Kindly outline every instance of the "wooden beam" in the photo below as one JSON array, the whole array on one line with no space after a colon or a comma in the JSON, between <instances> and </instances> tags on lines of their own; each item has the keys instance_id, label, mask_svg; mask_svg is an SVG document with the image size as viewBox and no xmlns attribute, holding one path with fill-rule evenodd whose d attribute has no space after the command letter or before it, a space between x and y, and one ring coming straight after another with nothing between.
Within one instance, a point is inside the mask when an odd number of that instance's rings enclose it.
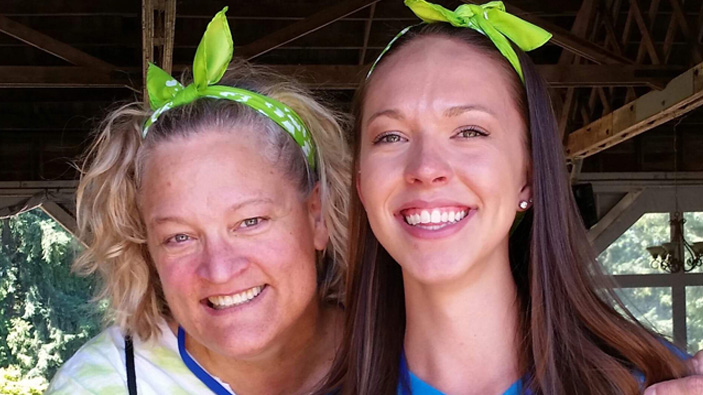
<instances>
[{"instance_id":1,"label":"wooden beam","mask_svg":"<svg viewBox=\"0 0 703 395\"><path fill-rule=\"evenodd\" d=\"M661 91L652 91L642 96L630 103L570 134L566 146L566 153L568 158L585 157L595 154L691 111L703 105L703 62L675 78Z\"/></svg>"},{"instance_id":2,"label":"wooden beam","mask_svg":"<svg viewBox=\"0 0 703 395\"><path fill-rule=\"evenodd\" d=\"M50 67L34 66L0 66L0 89L3 88L126 88L130 86L130 81L126 78L107 74L90 68L71 66L54 66Z\"/></svg>"},{"instance_id":3,"label":"wooden beam","mask_svg":"<svg viewBox=\"0 0 703 395\"><path fill-rule=\"evenodd\" d=\"M697 39L697 29L691 29L687 20L680 0L669 0L672 6L673 14L677 21L682 33L688 42L691 48L693 61L696 63L703 61L701 47Z\"/></svg>"},{"instance_id":4,"label":"wooden beam","mask_svg":"<svg viewBox=\"0 0 703 395\"><path fill-rule=\"evenodd\" d=\"M369 40L376 7L376 4L372 4L369 10L369 17L365 25L363 43L363 47L361 51L359 60L358 65L362 65L366 63L366 55L368 47Z\"/></svg>"},{"instance_id":5,"label":"wooden beam","mask_svg":"<svg viewBox=\"0 0 703 395\"><path fill-rule=\"evenodd\" d=\"M78 241L77 230L78 230L75 215L57 203L52 201L46 201L39 207L44 211L60 225L67 231L73 235Z\"/></svg>"},{"instance_id":6,"label":"wooden beam","mask_svg":"<svg viewBox=\"0 0 703 395\"><path fill-rule=\"evenodd\" d=\"M64 60L74 65L90 69L98 70L104 73L108 73L118 68L117 67L46 35L10 19L4 16L0 15L0 31L23 42Z\"/></svg>"},{"instance_id":7,"label":"wooden beam","mask_svg":"<svg viewBox=\"0 0 703 395\"><path fill-rule=\"evenodd\" d=\"M645 46L653 64L661 64L661 59L655 46L651 35L650 30L639 7L638 0L630 0L631 10L642 36L642 42Z\"/></svg>"},{"instance_id":8,"label":"wooden beam","mask_svg":"<svg viewBox=\"0 0 703 395\"><path fill-rule=\"evenodd\" d=\"M559 88L573 87L624 86L644 86L660 89L665 87L665 83L683 71L675 66L585 65L537 65L537 69L551 86ZM0 88L133 88L133 81L138 79L142 69L133 68L111 75L80 67L70 66L0 66ZM294 76L312 89L356 89L369 65L269 65L268 67L282 74ZM176 73L185 69L186 65L177 65L173 67Z\"/></svg>"},{"instance_id":9,"label":"wooden beam","mask_svg":"<svg viewBox=\"0 0 703 395\"><path fill-rule=\"evenodd\" d=\"M529 13L509 4L506 4L506 10L513 14L519 15L524 19L549 31L553 36L550 42L570 51L570 52L599 64L630 64L634 63L632 60L607 50L583 38L577 36L569 31L542 18ZM465 3L478 4L484 1L464 0Z\"/></svg>"},{"instance_id":10,"label":"wooden beam","mask_svg":"<svg viewBox=\"0 0 703 395\"><path fill-rule=\"evenodd\" d=\"M252 59L295 40L299 38L322 28L344 17L376 3L381 0L346 0L340 2L333 6L326 8L310 17L267 35L235 51L238 55L247 59Z\"/></svg>"},{"instance_id":11,"label":"wooden beam","mask_svg":"<svg viewBox=\"0 0 703 395\"><path fill-rule=\"evenodd\" d=\"M174 45L175 26L176 16L176 0L142 0L142 67L143 95L147 98L146 85L146 76L149 63L154 63L171 75L172 69L172 61Z\"/></svg>"},{"instance_id":12,"label":"wooden beam","mask_svg":"<svg viewBox=\"0 0 703 395\"><path fill-rule=\"evenodd\" d=\"M682 68L667 66L660 66L644 65L640 66L628 65L537 65L538 70L551 87L561 88L570 87L594 87L613 86L624 87L645 86L655 89L663 89L670 80L683 71Z\"/></svg>"},{"instance_id":13,"label":"wooden beam","mask_svg":"<svg viewBox=\"0 0 703 395\"><path fill-rule=\"evenodd\" d=\"M595 0L584 0L576 16L570 33L579 38L586 38L589 28L593 25L593 21L596 13ZM561 139L564 140L567 129L568 122L572 111L572 107L576 98L574 87L568 87L566 94L565 94L558 120L558 127L561 134ZM559 66L565 67L571 64L578 64L582 61L580 57L576 57L569 51L562 49L558 63Z\"/></svg>"},{"instance_id":14,"label":"wooden beam","mask_svg":"<svg viewBox=\"0 0 703 395\"><path fill-rule=\"evenodd\" d=\"M624 212L633 205L642 194L643 189L639 189L628 193L611 209L592 227L588 231L588 238L591 243L614 223L620 216Z\"/></svg>"},{"instance_id":15,"label":"wooden beam","mask_svg":"<svg viewBox=\"0 0 703 395\"><path fill-rule=\"evenodd\" d=\"M660 1L658 0L652 0L648 12L648 16L649 24L648 28L651 32L654 28L654 24ZM636 58L636 63L640 64L644 60L644 56L646 52L646 47L643 45L639 45L638 52ZM665 61L661 63L666 63Z\"/></svg>"}]
</instances>

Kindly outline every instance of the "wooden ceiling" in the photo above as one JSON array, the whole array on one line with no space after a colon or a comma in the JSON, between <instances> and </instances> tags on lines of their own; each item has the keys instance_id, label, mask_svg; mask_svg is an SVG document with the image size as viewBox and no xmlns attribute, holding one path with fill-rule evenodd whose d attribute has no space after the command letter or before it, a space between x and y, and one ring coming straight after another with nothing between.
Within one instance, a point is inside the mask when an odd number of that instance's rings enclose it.
<instances>
[{"instance_id":1,"label":"wooden ceiling","mask_svg":"<svg viewBox=\"0 0 703 395\"><path fill-rule=\"evenodd\" d=\"M321 94L347 105L366 67L399 30L417 20L398 0L185 1L163 0L49 0L45 1L1 0L0 5L0 181L44 181L76 179L76 171L68 164L82 152L90 133L102 116L117 103L141 99L143 68L146 58L179 72L188 66L209 19L226 4L235 44L235 54L297 76ZM701 47L703 0L514 0L506 2L510 11L554 33L552 42L531 54L549 83L567 152L577 171L703 171L703 111L697 108L703 104L703 51ZM454 9L461 1L435 1Z\"/></svg>"}]
</instances>

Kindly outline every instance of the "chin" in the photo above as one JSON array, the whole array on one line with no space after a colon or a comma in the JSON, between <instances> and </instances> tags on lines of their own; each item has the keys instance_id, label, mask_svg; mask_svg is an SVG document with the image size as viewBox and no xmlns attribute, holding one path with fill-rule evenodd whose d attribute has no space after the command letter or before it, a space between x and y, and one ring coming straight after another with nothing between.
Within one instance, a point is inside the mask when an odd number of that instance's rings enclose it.
<instances>
[{"instance_id":1,"label":"chin","mask_svg":"<svg viewBox=\"0 0 703 395\"><path fill-rule=\"evenodd\" d=\"M408 276L413 280L422 284L439 284L453 281L460 278L471 269L471 265L459 264L463 260L443 254L424 257L419 254L415 254L411 257L403 257L397 262L406 262L400 265L403 269L404 277Z\"/></svg>"},{"instance_id":2,"label":"chin","mask_svg":"<svg viewBox=\"0 0 703 395\"><path fill-rule=\"evenodd\" d=\"M274 336L267 333L262 333L259 329L259 333L241 333L241 335L231 332L225 334L221 334L220 341L215 340L208 343L207 347L213 351L225 356L238 360L254 360L264 355L272 348Z\"/></svg>"}]
</instances>

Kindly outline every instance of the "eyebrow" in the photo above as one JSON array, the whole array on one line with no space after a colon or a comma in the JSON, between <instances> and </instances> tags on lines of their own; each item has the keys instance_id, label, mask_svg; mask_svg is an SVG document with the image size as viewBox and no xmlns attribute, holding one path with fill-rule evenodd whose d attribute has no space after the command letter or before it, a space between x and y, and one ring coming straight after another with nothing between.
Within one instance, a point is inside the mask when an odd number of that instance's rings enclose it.
<instances>
[{"instance_id":1,"label":"eyebrow","mask_svg":"<svg viewBox=\"0 0 703 395\"><path fill-rule=\"evenodd\" d=\"M243 207L255 204L270 204L274 202L268 198L252 198L235 204L231 206L226 210L229 212L233 212L238 210ZM181 224L185 224L185 220L181 217L175 216L168 216L164 217L156 217L151 220L152 225L158 225L169 222L173 222Z\"/></svg>"},{"instance_id":2,"label":"eyebrow","mask_svg":"<svg viewBox=\"0 0 703 395\"><path fill-rule=\"evenodd\" d=\"M374 120L379 117L384 116L397 120L404 120L405 118L399 110L395 109L388 109L377 112L370 116L366 123L366 125L368 125Z\"/></svg>"},{"instance_id":3,"label":"eyebrow","mask_svg":"<svg viewBox=\"0 0 703 395\"><path fill-rule=\"evenodd\" d=\"M463 105L459 106L455 106L451 107L444 111L444 117L454 117L470 111L478 111L486 113L495 116L495 113L489 109L483 106L479 105Z\"/></svg>"}]
</instances>

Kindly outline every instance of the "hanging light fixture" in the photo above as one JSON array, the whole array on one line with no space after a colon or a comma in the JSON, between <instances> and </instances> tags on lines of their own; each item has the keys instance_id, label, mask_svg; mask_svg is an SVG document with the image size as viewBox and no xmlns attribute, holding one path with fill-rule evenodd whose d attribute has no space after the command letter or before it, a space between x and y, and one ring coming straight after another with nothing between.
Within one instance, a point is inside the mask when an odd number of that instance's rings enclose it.
<instances>
[{"instance_id":1,"label":"hanging light fixture","mask_svg":"<svg viewBox=\"0 0 703 395\"><path fill-rule=\"evenodd\" d=\"M656 246L646 247L652 258L651 263L652 267L660 269L670 273L685 272L689 272L693 270L697 267L703 266L703 242L698 242L690 243L683 237L683 228L686 221L681 213L677 211L673 214L673 218L670 221L672 241Z\"/></svg>"},{"instance_id":2,"label":"hanging light fixture","mask_svg":"<svg viewBox=\"0 0 703 395\"><path fill-rule=\"evenodd\" d=\"M682 117L673 125L674 147L674 196L675 212L672 214L669 222L670 226L671 241L657 246L646 247L652 258L651 264L653 268L658 268L670 273L689 272L703 265L703 242L699 242L689 243L684 237L684 228L685 220L683 214L679 211L678 200L678 137L676 129L684 117Z\"/></svg>"}]
</instances>

